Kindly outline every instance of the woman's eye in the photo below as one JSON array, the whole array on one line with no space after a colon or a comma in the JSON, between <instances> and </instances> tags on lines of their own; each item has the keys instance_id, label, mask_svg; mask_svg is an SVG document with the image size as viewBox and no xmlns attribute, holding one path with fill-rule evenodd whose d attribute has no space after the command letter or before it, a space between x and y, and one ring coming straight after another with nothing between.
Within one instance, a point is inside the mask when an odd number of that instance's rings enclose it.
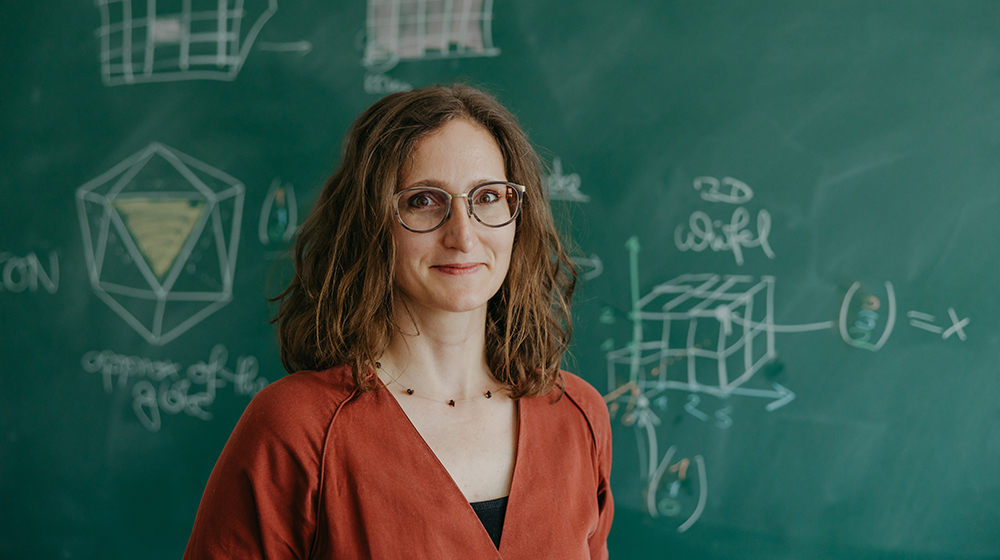
<instances>
[{"instance_id":1,"label":"woman's eye","mask_svg":"<svg viewBox=\"0 0 1000 560\"><path fill-rule=\"evenodd\" d=\"M489 190L485 190L477 194L475 202L477 204L489 204L494 203L500 200L500 196L498 192Z\"/></svg>"},{"instance_id":2,"label":"woman's eye","mask_svg":"<svg viewBox=\"0 0 1000 560\"><path fill-rule=\"evenodd\" d=\"M416 209L421 209L435 206L439 203L431 193L418 193L408 197L408 207Z\"/></svg>"}]
</instances>

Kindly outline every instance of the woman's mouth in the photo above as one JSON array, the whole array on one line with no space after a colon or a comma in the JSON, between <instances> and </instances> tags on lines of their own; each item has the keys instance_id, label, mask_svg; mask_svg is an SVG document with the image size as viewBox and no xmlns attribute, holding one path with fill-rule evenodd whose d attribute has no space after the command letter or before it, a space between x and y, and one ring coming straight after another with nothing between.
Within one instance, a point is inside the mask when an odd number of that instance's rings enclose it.
<instances>
[{"instance_id":1,"label":"woman's mouth","mask_svg":"<svg viewBox=\"0 0 1000 560\"><path fill-rule=\"evenodd\" d=\"M454 263L450 264L438 265L432 267L440 272L451 275L464 275L471 274L477 271L482 265L481 263Z\"/></svg>"}]
</instances>

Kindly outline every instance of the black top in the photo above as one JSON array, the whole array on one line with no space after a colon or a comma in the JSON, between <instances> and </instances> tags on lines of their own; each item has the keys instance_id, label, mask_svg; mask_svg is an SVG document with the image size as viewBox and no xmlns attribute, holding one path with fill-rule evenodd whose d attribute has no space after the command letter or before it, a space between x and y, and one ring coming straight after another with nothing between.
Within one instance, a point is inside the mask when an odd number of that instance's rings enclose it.
<instances>
[{"instance_id":1,"label":"black top","mask_svg":"<svg viewBox=\"0 0 1000 560\"><path fill-rule=\"evenodd\" d=\"M499 546L508 500L508 496L496 499L470 503L496 547L499 548Z\"/></svg>"}]
</instances>

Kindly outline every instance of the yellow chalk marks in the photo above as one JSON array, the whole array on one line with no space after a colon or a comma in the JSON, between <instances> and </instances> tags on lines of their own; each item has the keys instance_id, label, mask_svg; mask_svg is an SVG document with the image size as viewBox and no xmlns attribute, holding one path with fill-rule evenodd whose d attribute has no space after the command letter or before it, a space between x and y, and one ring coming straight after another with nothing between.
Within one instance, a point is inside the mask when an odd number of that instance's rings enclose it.
<instances>
[{"instance_id":1,"label":"yellow chalk marks","mask_svg":"<svg viewBox=\"0 0 1000 560\"><path fill-rule=\"evenodd\" d=\"M145 198L116 199L113 204L123 218L126 227L156 276L160 279L168 272L179 255L205 208L205 200Z\"/></svg>"}]
</instances>

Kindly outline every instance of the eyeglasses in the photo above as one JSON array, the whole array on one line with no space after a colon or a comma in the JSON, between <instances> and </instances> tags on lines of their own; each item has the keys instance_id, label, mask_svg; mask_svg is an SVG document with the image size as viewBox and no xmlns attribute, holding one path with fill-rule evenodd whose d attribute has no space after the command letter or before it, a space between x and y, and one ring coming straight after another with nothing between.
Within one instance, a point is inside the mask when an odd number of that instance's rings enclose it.
<instances>
[{"instance_id":1,"label":"eyeglasses","mask_svg":"<svg viewBox=\"0 0 1000 560\"><path fill-rule=\"evenodd\" d=\"M456 198L466 198L470 215L483 225L496 228L505 226L514 221L519 214L526 187L508 182L488 182L476 186L467 193L452 194L442 189L433 187L415 187L403 190L395 194L396 215L400 222L407 230L418 233L428 233L441 227L449 219L452 208L452 200Z\"/></svg>"}]
</instances>

